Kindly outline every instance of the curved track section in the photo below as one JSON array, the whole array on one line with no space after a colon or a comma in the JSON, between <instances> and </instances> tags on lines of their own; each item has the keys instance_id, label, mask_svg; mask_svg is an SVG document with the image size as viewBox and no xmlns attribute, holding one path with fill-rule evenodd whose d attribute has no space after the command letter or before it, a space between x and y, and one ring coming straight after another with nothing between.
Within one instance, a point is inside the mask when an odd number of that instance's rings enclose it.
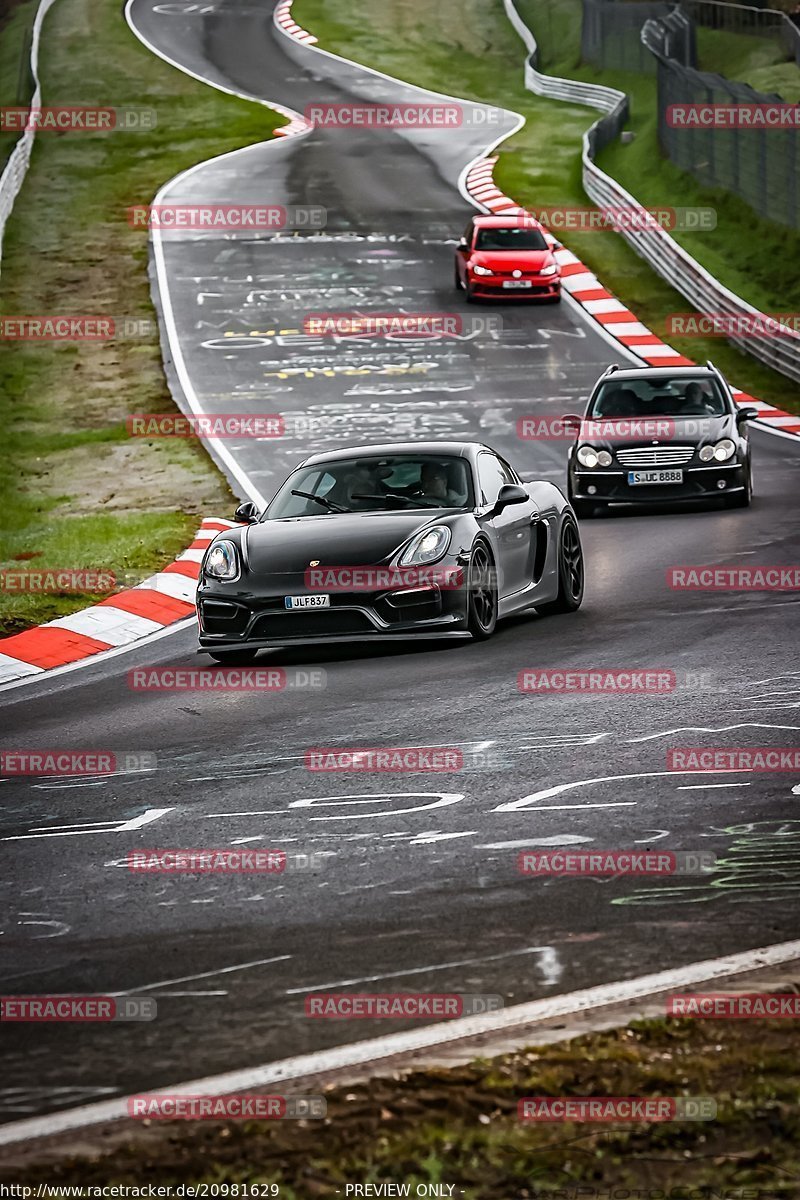
<instances>
[{"instance_id":1,"label":"curved track section","mask_svg":"<svg viewBox=\"0 0 800 1200\"><path fill-rule=\"evenodd\" d=\"M302 1003L312 989L489 992L514 1004L791 938L797 877L787 877L785 848L798 845L797 779L789 774L676 775L665 768L669 746L788 746L797 741L798 676L788 664L798 639L797 596L669 591L664 573L670 565L714 562L752 565L797 562L797 446L759 432L754 437L758 499L751 510L616 515L582 527L589 569L585 605L576 616L515 619L481 645L286 651L272 657L294 684L277 693L136 691L128 685L134 667L197 666L192 632L182 631L72 673L37 680L2 697L6 747L103 748L154 755L103 777L4 779L0 839L13 858L2 879L3 993L106 992L156 998L159 1017L149 1025L17 1026L5 1052L2 1118L8 1120L386 1034L386 1023L308 1021ZM445 157L424 138L317 130L205 163L164 189L171 198L325 205L329 220L322 234L265 238L163 238L164 307L181 366L172 379L178 400L207 411L296 414L293 437L225 444L236 487L268 495L287 467L318 446L399 436L479 436L506 451L522 469L563 483L564 444L517 441L516 420L532 411L559 413L574 408L609 357L608 346L567 307L476 310L503 318L502 331L423 344L310 342L299 335L305 313L337 308L452 311L452 245L469 211L456 186L465 165L486 147L470 134ZM362 97L365 86L405 89L359 71L305 48L291 59L266 10L240 2L202 16L189 6L133 0L130 19L160 53L220 86L302 110L314 100ZM515 871L518 848L528 846L712 850L720 860L712 876L669 880L524 878ZM322 855L319 870L284 877L130 875L127 850L151 846L273 846ZM305 771L308 746L431 745L459 746L466 765L452 774L324 776ZM662 695L520 695L516 676L525 667L646 667L675 670L678 687Z\"/></svg>"}]
</instances>

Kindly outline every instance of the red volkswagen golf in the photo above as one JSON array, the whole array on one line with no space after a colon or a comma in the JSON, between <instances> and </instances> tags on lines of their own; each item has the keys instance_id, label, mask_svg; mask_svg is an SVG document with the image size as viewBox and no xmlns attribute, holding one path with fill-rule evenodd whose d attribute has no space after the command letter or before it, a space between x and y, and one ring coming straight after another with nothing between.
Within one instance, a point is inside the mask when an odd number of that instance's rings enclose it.
<instances>
[{"instance_id":1,"label":"red volkswagen golf","mask_svg":"<svg viewBox=\"0 0 800 1200\"><path fill-rule=\"evenodd\" d=\"M540 299L555 303L560 300L561 290L560 268L554 257L554 250L560 248L560 243L548 244L541 226L529 216L500 216L478 215L471 219L456 249L455 262L455 286L464 289L468 303L478 298L499 297L507 299Z\"/></svg>"}]
</instances>

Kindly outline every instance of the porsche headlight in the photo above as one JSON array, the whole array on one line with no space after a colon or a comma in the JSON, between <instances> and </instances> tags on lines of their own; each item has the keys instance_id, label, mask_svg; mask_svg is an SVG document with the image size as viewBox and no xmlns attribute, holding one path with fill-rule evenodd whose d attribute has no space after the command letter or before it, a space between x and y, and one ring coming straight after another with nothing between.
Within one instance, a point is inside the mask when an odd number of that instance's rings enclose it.
<instances>
[{"instance_id":1,"label":"porsche headlight","mask_svg":"<svg viewBox=\"0 0 800 1200\"><path fill-rule=\"evenodd\" d=\"M703 446L699 452L700 461L708 462L714 460L720 462L726 461L732 457L735 452L735 445L733 441L729 439L723 439L714 445L709 445Z\"/></svg>"},{"instance_id":2,"label":"porsche headlight","mask_svg":"<svg viewBox=\"0 0 800 1200\"><path fill-rule=\"evenodd\" d=\"M401 566L428 564L438 561L445 553L450 543L451 535L450 529L445 526L435 526L420 533L413 538L399 560Z\"/></svg>"},{"instance_id":3,"label":"porsche headlight","mask_svg":"<svg viewBox=\"0 0 800 1200\"><path fill-rule=\"evenodd\" d=\"M548 276L553 275L557 272L558 268L556 264L552 264L546 267L541 270L540 274L543 276Z\"/></svg>"},{"instance_id":4,"label":"porsche headlight","mask_svg":"<svg viewBox=\"0 0 800 1200\"><path fill-rule=\"evenodd\" d=\"M489 276L493 274L493 271L478 264L472 267L473 272L480 276Z\"/></svg>"},{"instance_id":5,"label":"porsche headlight","mask_svg":"<svg viewBox=\"0 0 800 1200\"><path fill-rule=\"evenodd\" d=\"M599 455L593 446L583 445L577 450L577 459L580 464L588 468L593 468L599 464Z\"/></svg>"},{"instance_id":6,"label":"porsche headlight","mask_svg":"<svg viewBox=\"0 0 800 1200\"><path fill-rule=\"evenodd\" d=\"M203 565L203 572L208 576L214 579L232 581L239 577L239 561L234 543L228 540L222 540L214 544L209 551Z\"/></svg>"}]
</instances>

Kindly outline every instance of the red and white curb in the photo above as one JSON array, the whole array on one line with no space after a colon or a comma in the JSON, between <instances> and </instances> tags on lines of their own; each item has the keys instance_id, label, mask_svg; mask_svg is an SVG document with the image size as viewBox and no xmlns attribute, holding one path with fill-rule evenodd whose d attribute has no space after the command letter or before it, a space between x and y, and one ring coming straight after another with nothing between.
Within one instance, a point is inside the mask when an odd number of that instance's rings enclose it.
<instances>
[{"instance_id":1,"label":"red and white curb","mask_svg":"<svg viewBox=\"0 0 800 1200\"><path fill-rule=\"evenodd\" d=\"M271 102L269 106L275 111L287 117L287 125L274 129L272 137L289 137L308 132L312 129L311 123L292 109Z\"/></svg>"},{"instance_id":2,"label":"red and white curb","mask_svg":"<svg viewBox=\"0 0 800 1200\"><path fill-rule=\"evenodd\" d=\"M136 586L113 595L95 605L0 641L0 685L53 668L67 665L142 639L192 615L195 610L195 594L201 561L209 544L218 533L235 526L235 522L218 519L205 519L191 544L171 565Z\"/></svg>"},{"instance_id":3,"label":"red and white curb","mask_svg":"<svg viewBox=\"0 0 800 1200\"><path fill-rule=\"evenodd\" d=\"M695 361L684 356L657 336L645 325L619 300L601 284L596 275L570 251L563 247L553 253L561 268L562 286L587 314L601 326L604 333L650 366L693 366ZM465 178L465 188L475 203L487 211L499 215L519 215L527 212L496 187L493 177L497 156L478 160L468 171ZM732 387L737 404L753 406L758 410L758 421L782 433L800 435L800 417L785 412ZM542 226L545 236L551 245L558 240Z\"/></svg>"},{"instance_id":4,"label":"red and white curb","mask_svg":"<svg viewBox=\"0 0 800 1200\"><path fill-rule=\"evenodd\" d=\"M306 44L316 44L318 40L315 36L300 27L293 19L291 15L292 0L281 0L275 10L275 21L289 35Z\"/></svg>"}]
</instances>

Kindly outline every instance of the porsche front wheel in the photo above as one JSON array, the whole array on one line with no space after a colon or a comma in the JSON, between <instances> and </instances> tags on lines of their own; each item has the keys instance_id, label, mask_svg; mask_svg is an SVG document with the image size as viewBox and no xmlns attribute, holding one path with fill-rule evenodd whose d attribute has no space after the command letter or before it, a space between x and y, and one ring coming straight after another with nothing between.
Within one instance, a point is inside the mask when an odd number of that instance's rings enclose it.
<instances>
[{"instance_id":1,"label":"porsche front wheel","mask_svg":"<svg viewBox=\"0 0 800 1200\"><path fill-rule=\"evenodd\" d=\"M468 628L474 640L485 640L493 634L497 623L498 605L496 574L492 557L486 545L482 542L478 542L473 549L470 560L467 584L467 602Z\"/></svg>"}]
</instances>

